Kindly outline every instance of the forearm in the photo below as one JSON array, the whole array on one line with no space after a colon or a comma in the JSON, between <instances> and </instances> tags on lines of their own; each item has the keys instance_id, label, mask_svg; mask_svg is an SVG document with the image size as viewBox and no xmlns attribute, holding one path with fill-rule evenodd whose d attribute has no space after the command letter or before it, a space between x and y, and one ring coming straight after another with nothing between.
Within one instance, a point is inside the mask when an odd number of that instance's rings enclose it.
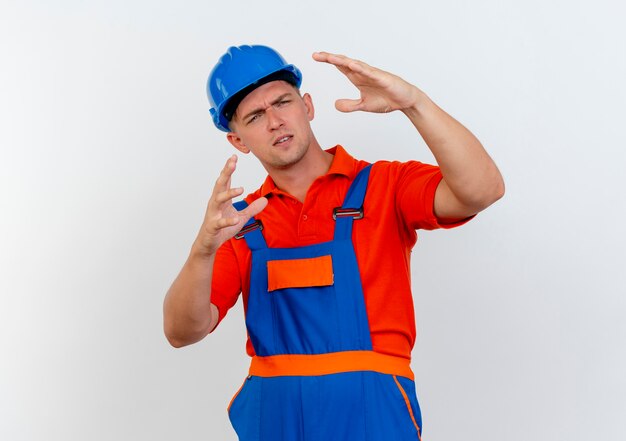
<instances>
[{"instance_id":1,"label":"forearm","mask_svg":"<svg viewBox=\"0 0 626 441\"><path fill-rule=\"evenodd\" d=\"M257 199L246 208L240 211L236 210L232 203L232 199L242 194L243 188L231 188L230 184L232 175L235 171L237 158L234 154L228 159L217 180L207 206L204 220L189 256L178 276L170 288L164 300L164 331L169 342L176 347L184 346L201 340L216 326L219 312L216 306L211 304L211 289L214 264L217 250L243 227L249 219L263 210L267 204L267 199L263 197Z\"/></svg>"},{"instance_id":2,"label":"forearm","mask_svg":"<svg viewBox=\"0 0 626 441\"><path fill-rule=\"evenodd\" d=\"M437 188L434 207L436 215L441 219L456 219L468 217L487 207L501 197L504 192L504 183L496 166L475 136L453 118L441 109L419 89L398 76L345 56L323 52L315 52L312 57L317 61L335 65L359 90L361 95L360 99L338 99L335 104L336 108L343 112L362 111L380 113L402 110L415 126L433 153L442 172L443 179Z\"/></svg>"},{"instance_id":3,"label":"forearm","mask_svg":"<svg viewBox=\"0 0 626 441\"><path fill-rule=\"evenodd\" d=\"M428 97L420 91L415 105L403 111L417 129L432 152L441 170L446 185L460 204L466 207L468 212L477 212L487 207L501 197L504 191L504 185L502 177L497 167L480 142L470 131L439 107Z\"/></svg>"},{"instance_id":4,"label":"forearm","mask_svg":"<svg viewBox=\"0 0 626 441\"><path fill-rule=\"evenodd\" d=\"M169 342L175 347L179 347L194 343L202 339L210 332L213 321L217 319L213 317L211 305L211 284L215 254L200 253L194 245L188 258L179 274L168 291L164 301L164 331Z\"/></svg>"}]
</instances>

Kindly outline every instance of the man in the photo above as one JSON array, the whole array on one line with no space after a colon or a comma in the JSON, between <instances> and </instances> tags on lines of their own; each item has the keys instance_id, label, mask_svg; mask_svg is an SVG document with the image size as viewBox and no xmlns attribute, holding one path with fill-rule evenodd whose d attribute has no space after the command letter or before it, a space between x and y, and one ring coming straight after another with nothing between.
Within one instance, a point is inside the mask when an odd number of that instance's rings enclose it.
<instances>
[{"instance_id":1,"label":"man","mask_svg":"<svg viewBox=\"0 0 626 441\"><path fill-rule=\"evenodd\" d=\"M360 100L339 99L335 106L342 112L362 111L382 113L401 110L420 133L438 162L438 167L413 161L406 163L380 161L372 165L353 159L341 146L323 151L309 126L315 112L310 94L300 94L301 72L272 49L262 46L231 47L210 74L208 89L214 123L238 151L255 155L269 174L263 186L233 206L233 199L243 194L243 188L231 188L231 179L236 168L236 155L228 159L216 182L203 223L186 262L165 298L164 311L165 334L175 348L197 342L213 330L242 292L248 333L247 352L252 358L250 374L228 408L231 422L241 440L412 440L421 438L421 416L409 363L416 331L410 284L410 251L417 238L415 230L458 226L500 198L504 192L504 183L496 166L475 136L431 101L422 91L399 77L348 57L322 52L312 54L316 61L332 64L360 90Z\"/></svg>"}]
</instances>

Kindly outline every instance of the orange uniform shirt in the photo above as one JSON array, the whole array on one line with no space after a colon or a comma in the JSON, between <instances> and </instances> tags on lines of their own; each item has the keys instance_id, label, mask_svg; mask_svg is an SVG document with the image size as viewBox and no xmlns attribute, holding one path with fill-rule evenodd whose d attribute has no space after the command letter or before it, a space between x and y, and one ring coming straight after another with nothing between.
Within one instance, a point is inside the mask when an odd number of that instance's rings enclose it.
<instances>
[{"instance_id":1,"label":"orange uniform shirt","mask_svg":"<svg viewBox=\"0 0 626 441\"><path fill-rule=\"evenodd\" d=\"M353 240L363 288L373 351L410 359L416 335L410 272L410 253L417 240L417 229L451 228L465 222L440 225L433 211L435 191L442 177L438 167L414 161L404 163L381 161L373 163L364 204L365 218L353 222ZM332 240L335 224L332 215L333 208L341 206L348 188L355 177L368 163L354 159L339 145L327 151L335 155L329 171L315 180L308 191L304 203L277 188L269 175L260 189L245 198L248 203L262 196L268 197L268 205L257 217L264 225L263 234L269 248L298 247ZM219 322L235 303L241 292L246 310L250 281L251 253L244 240L231 239L218 250L214 266L211 300L219 309ZM248 338L246 347L248 355L255 356L254 350Z\"/></svg>"}]
</instances>

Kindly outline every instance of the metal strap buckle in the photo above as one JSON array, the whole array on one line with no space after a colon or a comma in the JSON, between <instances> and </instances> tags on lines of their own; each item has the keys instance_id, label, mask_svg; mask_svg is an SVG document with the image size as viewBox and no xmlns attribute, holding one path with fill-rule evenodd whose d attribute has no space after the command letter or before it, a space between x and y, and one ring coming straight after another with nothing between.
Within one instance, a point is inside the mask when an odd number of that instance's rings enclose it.
<instances>
[{"instance_id":1,"label":"metal strap buckle","mask_svg":"<svg viewBox=\"0 0 626 441\"><path fill-rule=\"evenodd\" d=\"M333 209L333 219L336 221L338 217L351 217L356 220L362 219L364 215L363 211L363 207L357 208L347 208L337 207Z\"/></svg>"},{"instance_id":2,"label":"metal strap buckle","mask_svg":"<svg viewBox=\"0 0 626 441\"><path fill-rule=\"evenodd\" d=\"M235 234L234 238L238 240L243 238L246 233L256 230L256 229L263 230L263 226L261 221L260 220L256 220L255 222L249 225L245 226L236 234Z\"/></svg>"}]
</instances>

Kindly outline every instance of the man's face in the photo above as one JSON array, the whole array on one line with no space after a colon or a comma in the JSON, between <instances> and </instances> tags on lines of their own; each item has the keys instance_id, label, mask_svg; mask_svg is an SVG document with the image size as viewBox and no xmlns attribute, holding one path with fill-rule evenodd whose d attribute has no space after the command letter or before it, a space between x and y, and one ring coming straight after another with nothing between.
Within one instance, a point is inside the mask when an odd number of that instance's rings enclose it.
<instances>
[{"instance_id":1,"label":"man's face","mask_svg":"<svg viewBox=\"0 0 626 441\"><path fill-rule=\"evenodd\" d=\"M232 131L227 136L232 145L244 153L252 152L261 162L269 173L273 169L285 169L301 160L307 152L313 138L310 122L314 115L314 108L310 97L307 93L301 97L296 88L284 81L274 81L265 84L252 91L241 101L231 122L230 127Z\"/></svg>"}]
</instances>

